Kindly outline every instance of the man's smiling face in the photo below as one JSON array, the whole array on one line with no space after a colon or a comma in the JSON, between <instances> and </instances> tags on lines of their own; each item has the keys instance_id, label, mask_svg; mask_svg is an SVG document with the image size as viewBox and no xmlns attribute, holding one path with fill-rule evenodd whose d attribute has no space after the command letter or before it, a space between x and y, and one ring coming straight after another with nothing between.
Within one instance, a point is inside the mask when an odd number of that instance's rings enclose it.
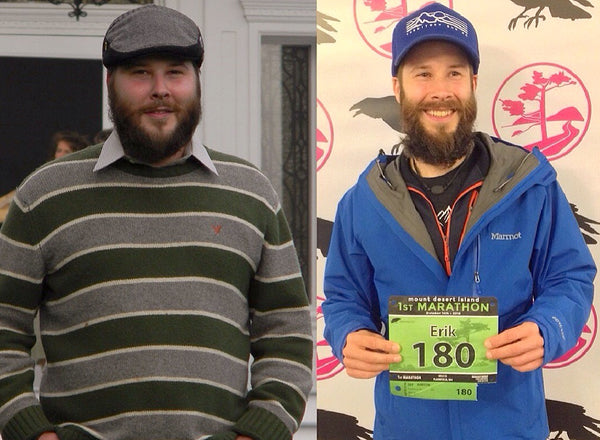
<instances>
[{"instance_id":1,"label":"man's smiling face","mask_svg":"<svg viewBox=\"0 0 600 440\"><path fill-rule=\"evenodd\" d=\"M404 126L408 135L407 144L412 155L432 164L448 164L465 155L470 147L470 138L476 114L476 103L474 93L477 83L477 77L473 75L471 65L466 55L458 46L444 41L434 40L419 44L409 52L403 60L397 76L393 78L393 86L397 101L400 103Z\"/></svg>"}]
</instances>

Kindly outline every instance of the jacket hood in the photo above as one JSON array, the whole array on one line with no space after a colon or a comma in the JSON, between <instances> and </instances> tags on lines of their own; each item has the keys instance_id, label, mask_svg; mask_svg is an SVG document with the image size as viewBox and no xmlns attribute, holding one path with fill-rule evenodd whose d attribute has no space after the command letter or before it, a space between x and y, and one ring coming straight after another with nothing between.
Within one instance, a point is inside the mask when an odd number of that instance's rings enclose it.
<instances>
[{"instance_id":1,"label":"jacket hood","mask_svg":"<svg viewBox=\"0 0 600 440\"><path fill-rule=\"evenodd\" d=\"M484 216L494 212L535 185L548 185L556 180L556 172L545 157L537 148L530 152L521 147L490 136L481 132L476 132L477 139L488 151L490 159L490 166L467 226L467 232ZM415 208L408 190L401 176L398 174L385 171L400 155L388 155L381 151L378 157L372 161L358 179L357 190L370 192L392 216L429 252L434 252L430 237Z\"/></svg>"}]
</instances>

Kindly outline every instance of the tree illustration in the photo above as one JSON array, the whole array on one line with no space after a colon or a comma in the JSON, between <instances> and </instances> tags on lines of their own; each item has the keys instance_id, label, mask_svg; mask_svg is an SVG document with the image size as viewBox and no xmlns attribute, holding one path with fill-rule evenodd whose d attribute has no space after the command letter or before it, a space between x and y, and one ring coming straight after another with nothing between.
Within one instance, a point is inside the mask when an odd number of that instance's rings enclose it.
<instances>
[{"instance_id":1,"label":"tree illustration","mask_svg":"<svg viewBox=\"0 0 600 440\"><path fill-rule=\"evenodd\" d=\"M459 339L463 337L466 338L466 342L470 342L470 336L475 333L483 331L489 332L490 330L489 325L481 323L475 322L470 321L472 320L460 320L458 329L456 330L456 334Z\"/></svg>"},{"instance_id":2,"label":"tree illustration","mask_svg":"<svg viewBox=\"0 0 600 440\"><path fill-rule=\"evenodd\" d=\"M514 136L526 131L535 126L540 125L542 133L542 139L547 139L546 114L546 95L551 91L558 88L576 84L572 79L561 72L551 75L548 79L540 72L534 71L532 78L532 82L528 83L521 87L522 93L518 95L521 101L507 100L501 100L503 110L507 111L512 116L522 116L514 121L512 125L517 125L530 124L525 130L517 130L511 135ZM538 110L529 113L525 113L525 106L523 101L534 101L538 103Z\"/></svg>"},{"instance_id":3,"label":"tree illustration","mask_svg":"<svg viewBox=\"0 0 600 440\"><path fill-rule=\"evenodd\" d=\"M579 130L571 125L571 121L583 121L583 117L577 108L571 106L563 108L554 114L547 115L547 98L549 93L557 89L578 84L562 70L546 77L542 72L534 71L532 75L532 80L521 87L521 92L518 96L519 100L501 99L502 109L512 117L517 117L510 126L519 128L512 133L511 137L517 136L539 126L542 135L539 141L525 147L530 149L534 146L538 146L543 152L553 154L558 152L579 134ZM562 127L563 131L557 135L549 136L547 123L554 121L566 121ZM526 112L526 102L534 103L534 111Z\"/></svg>"}]
</instances>

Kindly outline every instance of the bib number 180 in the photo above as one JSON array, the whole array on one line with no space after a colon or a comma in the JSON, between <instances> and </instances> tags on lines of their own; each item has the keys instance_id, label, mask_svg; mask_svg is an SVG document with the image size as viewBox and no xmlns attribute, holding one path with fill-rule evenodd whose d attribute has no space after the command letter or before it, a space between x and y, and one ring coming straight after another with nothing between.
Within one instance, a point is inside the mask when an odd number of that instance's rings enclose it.
<instances>
[{"instance_id":1,"label":"bib number 180","mask_svg":"<svg viewBox=\"0 0 600 440\"><path fill-rule=\"evenodd\" d=\"M433 356L431 360L432 364L438 368L446 368L455 363L461 368L468 368L472 366L475 360L475 350L472 344L466 342L462 342L453 347L449 342L438 342L433 345ZM419 342L412 345L413 349L417 350L418 356L418 363L421 368L426 366L426 346L424 342Z\"/></svg>"}]
</instances>

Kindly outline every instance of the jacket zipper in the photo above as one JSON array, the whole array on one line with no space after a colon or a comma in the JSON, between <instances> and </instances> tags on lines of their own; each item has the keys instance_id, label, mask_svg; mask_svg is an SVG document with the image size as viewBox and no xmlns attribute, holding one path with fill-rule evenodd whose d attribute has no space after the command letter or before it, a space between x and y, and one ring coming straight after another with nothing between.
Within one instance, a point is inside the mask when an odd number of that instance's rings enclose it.
<instances>
[{"instance_id":1,"label":"jacket zipper","mask_svg":"<svg viewBox=\"0 0 600 440\"><path fill-rule=\"evenodd\" d=\"M480 267L480 246L481 246L479 233L476 238L475 248L474 269L474 295L481 296L480 282L481 282L479 269Z\"/></svg>"},{"instance_id":2,"label":"jacket zipper","mask_svg":"<svg viewBox=\"0 0 600 440\"><path fill-rule=\"evenodd\" d=\"M451 272L449 254L449 249L447 237L446 233L442 229L438 221L434 206L428 198L422 191L414 187L410 186L406 188L418 194L426 201L429 206L434 217L437 228L441 238L442 238L444 251L444 268L448 276L449 276ZM452 214L450 214L448 221L448 226L450 223ZM453 204L454 205L458 199L458 197Z\"/></svg>"},{"instance_id":3,"label":"jacket zipper","mask_svg":"<svg viewBox=\"0 0 600 440\"><path fill-rule=\"evenodd\" d=\"M452 271L451 268L449 244L450 227L452 220L452 214L456 205L460 199L473 190L469 203L467 214L459 240L458 246L460 246L466 230L466 225L473 207L477 198L478 192L474 190L481 186L483 182L479 181L470 186L461 192L456 198L452 205L451 210L446 227L446 231L442 230L441 226L437 220L437 215L434 206L425 193L417 188L410 186L406 188L420 195L428 204L434 217L440 235L442 239L444 251L444 268L448 276L450 276Z\"/></svg>"}]
</instances>

